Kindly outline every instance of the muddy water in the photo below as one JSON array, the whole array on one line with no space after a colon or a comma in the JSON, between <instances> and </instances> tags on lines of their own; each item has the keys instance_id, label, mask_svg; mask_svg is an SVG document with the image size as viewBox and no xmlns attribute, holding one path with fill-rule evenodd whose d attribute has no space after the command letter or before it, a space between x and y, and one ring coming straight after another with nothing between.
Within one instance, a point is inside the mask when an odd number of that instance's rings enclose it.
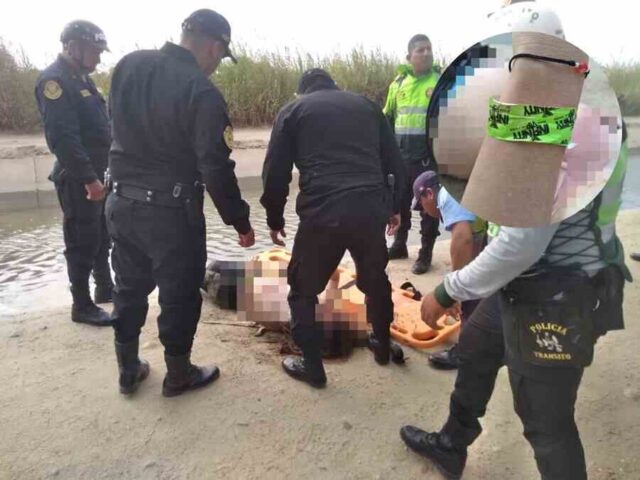
<instances>
[{"instance_id":1,"label":"muddy water","mask_svg":"<svg viewBox=\"0 0 640 480\"><path fill-rule=\"evenodd\" d=\"M71 299L68 291L61 225L61 213L58 208L43 208L2 214L0 218L0 317L25 311L69 304ZM256 245L250 249L243 249L237 245L237 236L232 228L224 225L208 199L206 203L208 259L239 259L251 257L264 250L272 247L263 208L259 205L260 185L259 178L241 179L242 194L251 206L251 216L256 235ZM640 155L636 153L630 160L623 198L623 208L640 208ZM294 201L289 201L285 213L288 237L287 247L291 247L297 226ZM413 228L410 238L410 244L419 244L417 228ZM295 198L298 189L293 185L290 199ZM447 237L443 234L440 239Z\"/></svg>"}]
</instances>

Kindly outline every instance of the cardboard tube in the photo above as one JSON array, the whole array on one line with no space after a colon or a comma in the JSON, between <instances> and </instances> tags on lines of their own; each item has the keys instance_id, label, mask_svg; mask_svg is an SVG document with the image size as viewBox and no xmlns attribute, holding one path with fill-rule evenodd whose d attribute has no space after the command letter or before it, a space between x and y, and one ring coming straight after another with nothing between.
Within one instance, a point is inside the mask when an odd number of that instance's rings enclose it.
<instances>
[{"instance_id":1,"label":"cardboard tube","mask_svg":"<svg viewBox=\"0 0 640 480\"><path fill-rule=\"evenodd\" d=\"M463 206L483 218L504 226L525 227L543 226L550 223L558 176L565 150L563 146L521 142L501 141L485 136L462 199ZM524 58L514 60L511 74L499 99L502 103L523 104L552 107L569 107L576 108L579 102L585 77L566 65ZM588 62L588 56L578 48L556 37L537 33L513 33L514 54L527 53L580 62Z\"/></svg>"}]
</instances>

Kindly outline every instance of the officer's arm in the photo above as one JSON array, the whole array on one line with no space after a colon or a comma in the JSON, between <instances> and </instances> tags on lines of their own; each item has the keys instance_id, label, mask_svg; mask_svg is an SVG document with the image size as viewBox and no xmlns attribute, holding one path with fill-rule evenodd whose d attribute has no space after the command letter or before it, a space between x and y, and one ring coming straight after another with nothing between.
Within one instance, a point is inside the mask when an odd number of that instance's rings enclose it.
<instances>
[{"instance_id":1,"label":"officer's arm","mask_svg":"<svg viewBox=\"0 0 640 480\"><path fill-rule=\"evenodd\" d=\"M290 108L286 107L278 113L274 124L263 167L262 178L264 191L260 201L266 210L268 227L273 231L279 231L283 229L285 224L284 215L284 210L289 192L289 185L291 181L294 161L294 148L293 139L288 129L289 114Z\"/></svg>"},{"instance_id":2,"label":"officer's arm","mask_svg":"<svg viewBox=\"0 0 640 480\"><path fill-rule=\"evenodd\" d=\"M501 227L498 237L489 244L473 261L460 270L449 273L435 291L436 298L441 305L447 307L452 305L456 301L464 301L485 298L494 293L524 272L538 260L543 254L558 227L558 223L550 226L535 228L519 228Z\"/></svg>"},{"instance_id":3,"label":"officer's arm","mask_svg":"<svg viewBox=\"0 0 640 480\"><path fill-rule=\"evenodd\" d=\"M229 158L231 152L232 132L225 105L221 96L212 90L206 90L199 95L194 102L195 106L193 144L197 159L197 168L201 174L207 190L224 223L233 226L239 234L246 234L252 229L249 220L249 205L242 199L234 170L235 162Z\"/></svg>"},{"instance_id":4,"label":"officer's arm","mask_svg":"<svg viewBox=\"0 0 640 480\"><path fill-rule=\"evenodd\" d=\"M389 123L391 127L392 132L395 132L396 103L397 89L397 83L394 81L389 88L385 104L383 110L383 112Z\"/></svg>"},{"instance_id":5,"label":"officer's arm","mask_svg":"<svg viewBox=\"0 0 640 480\"><path fill-rule=\"evenodd\" d=\"M51 150L57 158L67 177L72 178L86 184L91 184L99 178L82 143L78 116L69 91L65 91L63 84L57 79L42 79L36 87L36 96L43 121L47 142Z\"/></svg>"},{"instance_id":6,"label":"officer's arm","mask_svg":"<svg viewBox=\"0 0 640 480\"><path fill-rule=\"evenodd\" d=\"M393 212L395 214L400 213L400 207L407 181L407 174L405 165L391 127L383 115L380 115L380 142L382 165L383 173L386 179L389 174L394 175Z\"/></svg>"}]
</instances>

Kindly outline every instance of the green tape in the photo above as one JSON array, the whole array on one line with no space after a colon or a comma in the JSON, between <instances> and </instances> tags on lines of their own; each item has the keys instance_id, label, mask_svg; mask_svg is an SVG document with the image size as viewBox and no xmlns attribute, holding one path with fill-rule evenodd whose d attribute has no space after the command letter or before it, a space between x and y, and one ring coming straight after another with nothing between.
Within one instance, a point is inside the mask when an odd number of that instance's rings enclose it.
<instances>
[{"instance_id":1,"label":"green tape","mask_svg":"<svg viewBox=\"0 0 640 480\"><path fill-rule=\"evenodd\" d=\"M540 143L564 146L568 145L571 140L576 117L576 109L567 107L544 107L532 105L504 104L492 98L489 105L488 135L498 140L518 142Z\"/></svg>"}]
</instances>

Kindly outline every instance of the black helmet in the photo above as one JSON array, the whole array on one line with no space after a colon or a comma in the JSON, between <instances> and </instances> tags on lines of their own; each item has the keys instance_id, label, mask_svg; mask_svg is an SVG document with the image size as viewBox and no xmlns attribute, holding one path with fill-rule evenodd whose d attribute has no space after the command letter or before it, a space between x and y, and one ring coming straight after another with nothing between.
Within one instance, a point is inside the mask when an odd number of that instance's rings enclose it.
<instances>
[{"instance_id":1,"label":"black helmet","mask_svg":"<svg viewBox=\"0 0 640 480\"><path fill-rule=\"evenodd\" d=\"M64 46L71 40L87 42L105 51L110 51L108 47L105 34L98 26L88 21L82 20L74 20L66 25L61 34L60 39Z\"/></svg>"}]
</instances>

